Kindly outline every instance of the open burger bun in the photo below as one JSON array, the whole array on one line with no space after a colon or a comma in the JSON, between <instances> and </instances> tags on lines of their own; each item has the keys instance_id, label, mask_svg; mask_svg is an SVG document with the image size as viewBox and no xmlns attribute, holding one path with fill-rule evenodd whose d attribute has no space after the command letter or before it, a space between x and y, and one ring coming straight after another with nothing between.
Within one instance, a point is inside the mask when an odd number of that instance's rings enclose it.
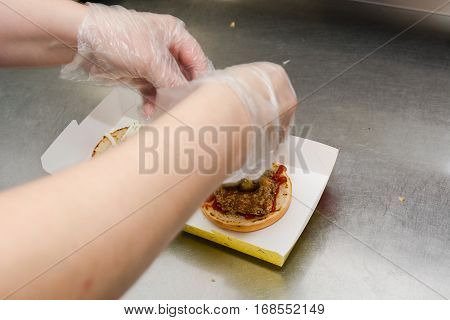
<instances>
[{"instance_id":1,"label":"open burger bun","mask_svg":"<svg viewBox=\"0 0 450 320\"><path fill-rule=\"evenodd\" d=\"M114 130L104 135L95 147L92 152L91 157L93 158L115 146L120 144L126 140L130 136L137 134L142 125L136 120L128 125L119 129Z\"/></svg>"},{"instance_id":2,"label":"open burger bun","mask_svg":"<svg viewBox=\"0 0 450 320\"><path fill-rule=\"evenodd\" d=\"M275 211L262 216L256 216L249 219L239 214L225 214L217 210L212 207L212 202L206 202L202 205L201 209L204 215L214 224L224 229L240 232L250 232L259 230L267 227L275 223L285 215L290 205L292 197L292 186L291 181L286 172L282 174L287 178L286 182L280 185L276 200Z\"/></svg>"},{"instance_id":3,"label":"open burger bun","mask_svg":"<svg viewBox=\"0 0 450 320\"><path fill-rule=\"evenodd\" d=\"M104 135L102 139L101 139L93 150L91 157L93 158L99 155L100 154L105 152L113 146L121 143L129 127L125 127L116 130L110 133L109 136Z\"/></svg>"}]
</instances>

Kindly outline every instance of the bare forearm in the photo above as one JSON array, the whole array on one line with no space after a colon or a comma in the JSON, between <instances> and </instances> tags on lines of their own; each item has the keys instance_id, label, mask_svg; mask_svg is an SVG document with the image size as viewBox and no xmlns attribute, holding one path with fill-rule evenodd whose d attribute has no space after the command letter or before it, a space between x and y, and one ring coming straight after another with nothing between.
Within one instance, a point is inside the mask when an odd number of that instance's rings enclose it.
<instances>
[{"instance_id":1,"label":"bare forearm","mask_svg":"<svg viewBox=\"0 0 450 320\"><path fill-rule=\"evenodd\" d=\"M75 55L77 42L77 31L86 13L86 7L71 0L0 0L0 66L47 66L63 64L71 61Z\"/></svg>"},{"instance_id":2,"label":"bare forearm","mask_svg":"<svg viewBox=\"0 0 450 320\"><path fill-rule=\"evenodd\" d=\"M215 175L205 175L195 171L184 173L176 172L174 162L156 165L152 159L139 163L139 138L135 137L97 159L51 177L46 178L0 195L0 233L5 241L0 241L0 256L10 258L0 265L0 274L8 275L0 284L0 298L13 293L10 297L69 298L114 298L120 296L182 227L192 213L207 196L225 177L225 165L231 155L239 166L240 139L234 139L234 150L227 150L229 141L220 136L217 143L211 146L217 155ZM181 120L193 130L195 136L203 125L219 126L227 123L242 126L248 124L245 116L240 109L240 102L228 88L218 85L201 88L171 111L175 118L167 115L157 120L147 139L158 139L157 153L162 155L168 138L164 128L174 130L181 125L177 119ZM157 168L153 174L143 174L142 165ZM178 159L183 167L191 160L182 154ZM194 155L199 156L201 152L194 142ZM42 271L47 271L35 279ZM28 284L17 291L24 284Z\"/></svg>"}]
</instances>

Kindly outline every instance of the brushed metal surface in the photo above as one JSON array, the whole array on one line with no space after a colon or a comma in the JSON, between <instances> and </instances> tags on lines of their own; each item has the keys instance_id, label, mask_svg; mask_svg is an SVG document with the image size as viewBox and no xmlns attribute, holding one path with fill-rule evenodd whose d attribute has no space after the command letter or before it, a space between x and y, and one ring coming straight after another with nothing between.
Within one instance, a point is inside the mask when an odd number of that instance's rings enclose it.
<instances>
[{"instance_id":1,"label":"brushed metal surface","mask_svg":"<svg viewBox=\"0 0 450 320\"><path fill-rule=\"evenodd\" d=\"M161 255L123 298L274 298L390 298L433 299L450 297L450 67L449 16L433 16L381 48L377 49L403 30L423 17L424 13L339 1L238 1L104 1L142 10L173 14L184 20L217 67L258 60L267 60L279 63L290 60L285 66L302 101L296 116L297 134L306 126L310 127L309 138L341 149L333 175L314 215L283 268L278 268L244 255L189 235L181 234ZM57 79L58 69L2 69L0 73L0 188L6 188L43 175L39 157L61 130L73 119L82 120L110 89L72 83ZM329 83L335 77L371 52L372 54ZM235 28L228 27L235 20Z\"/></svg>"},{"instance_id":2,"label":"brushed metal surface","mask_svg":"<svg viewBox=\"0 0 450 320\"><path fill-rule=\"evenodd\" d=\"M396 8L400 8L414 10L426 12L435 12L439 14L443 14L450 15L450 7L446 6L443 7L442 10L439 10L440 7L444 5L448 1L442 0L353 0L356 1L378 5L388 6Z\"/></svg>"}]
</instances>

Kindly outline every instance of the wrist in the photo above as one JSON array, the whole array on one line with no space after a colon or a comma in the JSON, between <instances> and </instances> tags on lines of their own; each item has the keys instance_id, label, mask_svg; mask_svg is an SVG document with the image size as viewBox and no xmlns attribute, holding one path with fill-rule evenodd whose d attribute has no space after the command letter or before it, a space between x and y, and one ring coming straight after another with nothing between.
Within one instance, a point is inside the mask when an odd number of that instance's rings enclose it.
<instances>
[{"instance_id":1,"label":"wrist","mask_svg":"<svg viewBox=\"0 0 450 320\"><path fill-rule=\"evenodd\" d=\"M207 101L206 111L199 106L199 112L203 114L208 113L208 120L198 117L201 121L205 121L203 125L209 125L217 130L220 144L218 151L224 161L223 165L226 175L231 174L241 168L249 151L245 135L250 127L254 126L252 120L245 103L236 91L226 83L210 83L202 85L196 93L198 97Z\"/></svg>"},{"instance_id":2,"label":"wrist","mask_svg":"<svg viewBox=\"0 0 450 320\"><path fill-rule=\"evenodd\" d=\"M156 146L165 146L165 149L158 150L154 153L159 156L157 163L165 163L172 157L174 161L183 163L183 165L198 167L200 174L205 173L202 168L208 168L209 174L211 169L220 181L240 168L247 151L244 147L243 131L250 125L249 118L241 101L227 85L219 83L206 83L201 85L176 105L154 121L149 129L142 132L141 138L145 138L141 142L142 149L149 150ZM145 168L151 167L155 162L152 157L146 158L143 164ZM167 165L172 172L173 162ZM167 156L164 152L169 152L173 156ZM177 132L184 132L178 136Z\"/></svg>"},{"instance_id":3,"label":"wrist","mask_svg":"<svg viewBox=\"0 0 450 320\"><path fill-rule=\"evenodd\" d=\"M86 5L83 5L75 2L69 1L72 3L67 10L67 14L63 16L65 16L66 23L62 23L66 26L59 30L61 37L65 42L71 46L76 48L78 43L78 32L85 18L86 18L88 9Z\"/></svg>"}]
</instances>

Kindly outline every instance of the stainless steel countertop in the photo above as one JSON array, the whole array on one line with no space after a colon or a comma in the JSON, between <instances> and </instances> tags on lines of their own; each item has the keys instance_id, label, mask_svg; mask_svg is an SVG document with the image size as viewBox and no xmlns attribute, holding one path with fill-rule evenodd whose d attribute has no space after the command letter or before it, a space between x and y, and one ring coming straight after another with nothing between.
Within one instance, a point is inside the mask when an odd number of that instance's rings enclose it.
<instances>
[{"instance_id":1,"label":"stainless steel countertop","mask_svg":"<svg viewBox=\"0 0 450 320\"><path fill-rule=\"evenodd\" d=\"M219 298L271 299L344 298L450 298L450 105L450 17L432 16L351 68L333 81L329 81L426 14L344 1L241 0L229 1L114 1L127 7L175 15L184 20L217 67L259 60L279 62L290 60L286 68L302 101L296 116L296 134L300 135L305 126L311 127L308 138L334 146L341 150L332 176L316 211L283 268L279 268L193 236L182 234L170 245L123 298ZM77 84L58 79L58 69L0 69L0 188L4 189L43 175L39 156L71 120L82 120L111 89ZM230 21L235 21L236 28L229 28Z\"/></svg>"}]
</instances>

